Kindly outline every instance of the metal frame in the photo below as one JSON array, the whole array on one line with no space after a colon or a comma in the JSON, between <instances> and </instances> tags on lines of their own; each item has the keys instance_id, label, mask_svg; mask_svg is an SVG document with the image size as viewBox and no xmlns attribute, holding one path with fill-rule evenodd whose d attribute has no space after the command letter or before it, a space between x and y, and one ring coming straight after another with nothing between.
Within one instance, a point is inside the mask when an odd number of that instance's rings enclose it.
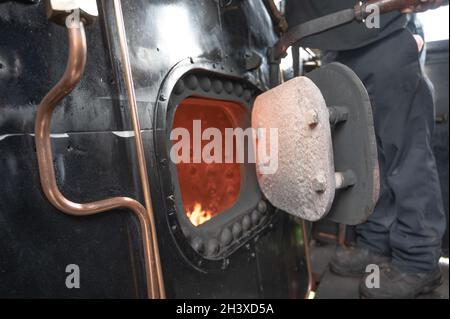
<instances>
[{"instance_id":1,"label":"metal frame","mask_svg":"<svg viewBox=\"0 0 450 319\"><path fill-rule=\"evenodd\" d=\"M270 222L273 210L271 206L264 201L258 201L261 197L255 176L254 185L250 184L259 195L253 206L246 208L242 211L235 210L236 205L221 214L203 225L195 228L188 220L184 213L177 177L176 165L169 160L169 133L172 126L173 118L178 103L190 96L231 101L243 105L250 113L252 105L253 98L258 90L250 83L234 75L233 69L223 65L204 60L194 61L190 59L177 64L169 73L160 89L158 101L156 106L154 119L156 155L160 167L158 171L163 189L169 226L181 250L194 267L203 271L208 270L222 268L224 260L240 247L263 230ZM237 94L233 92L229 94L225 92L217 93L212 90L206 92L200 88L192 90L186 88L180 89L180 81L192 74L228 81L243 87L243 93ZM242 231L240 236L234 237L232 241L226 244L222 243L220 237L222 232L232 231L233 225L243 222L252 224L252 214L260 205L259 217L254 219L258 219L254 226L249 228L247 232ZM207 253L208 249L199 249L199 245L217 245L219 249L218 253L212 255ZM255 168L253 164L244 171L255 173Z\"/></svg>"}]
</instances>

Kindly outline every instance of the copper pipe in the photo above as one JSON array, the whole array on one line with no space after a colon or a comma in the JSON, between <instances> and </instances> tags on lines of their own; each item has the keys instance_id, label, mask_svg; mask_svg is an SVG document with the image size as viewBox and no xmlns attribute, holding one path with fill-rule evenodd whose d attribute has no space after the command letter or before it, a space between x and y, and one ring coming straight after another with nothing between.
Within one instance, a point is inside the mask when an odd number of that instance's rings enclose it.
<instances>
[{"instance_id":1,"label":"copper pipe","mask_svg":"<svg viewBox=\"0 0 450 319\"><path fill-rule=\"evenodd\" d=\"M118 208L125 208L130 210L138 217L141 228L143 246L145 258L145 266L148 292L149 298L154 298L158 296L158 286L155 277L154 267L155 261L150 234L150 221L145 209L140 203L133 199L126 197L116 197L89 203L82 204L73 202L67 199L60 191L57 185L54 171L52 151L50 137L50 128L53 112L59 102L72 91L79 82L85 68L87 51L85 34L83 25L80 21L79 27L68 28L69 55L66 69L62 77L56 85L52 88L42 100L38 108L35 123L35 136L36 150L39 168L40 178L42 188L47 198L56 208L69 215L82 216L90 215Z\"/></svg>"},{"instance_id":2,"label":"copper pipe","mask_svg":"<svg viewBox=\"0 0 450 319\"><path fill-rule=\"evenodd\" d=\"M143 194L151 229L152 240L155 262L157 279L160 298L165 298L165 290L161 266L156 229L149 186L148 174L147 170L142 137L138 114L136 99L130 60L126 38L126 33L120 0L114 0L114 8L121 54L122 64L122 68L126 85L129 105L132 121L135 139L138 164Z\"/></svg>"},{"instance_id":3,"label":"copper pipe","mask_svg":"<svg viewBox=\"0 0 450 319\"><path fill-rule=\"evenodd\" d=\"M281 34L286 33L288 29L288 25L287 21L285 17L278 9L276 5L273 0L266 0L266 5L273 21L273 22L276 26L277 31Z\"/></svg>"},{"instance_id":4,"label":"copper pipe","mask_svg":"<svg viewBox=\"0 0 450 319\"><path fill-rule=\"evenodd\" d=\"M301 225L303 237L304 246L304 250L306 262L308 277L308 283L307 290L304 298L308 298L315 285L312 272L312 268L310 252L309 247L309 238L307 233L306 224L305 220L301 220Z\"/></svg>"},{"instance_id":5,"label":"copper pipe","mask_svg":"<svg viewBox=\"0 0 450 319\"><path fill-rule=\"evenodd\" d=\"M318 232L318 237L328 239L333 241L338 242L338 236L331 234L323 232Z\"/></svg>"},{"instance_id":6,"label":"copper pipe","mask_svg":"<svg viewBox=\"0 0 450 319\"><path fill-rule=\"evenodd\" d=\"M344 224L339 224L338 233L338 245L341 246L345 246L346 244L346 225Z\"/></svg>"}]
</instances>

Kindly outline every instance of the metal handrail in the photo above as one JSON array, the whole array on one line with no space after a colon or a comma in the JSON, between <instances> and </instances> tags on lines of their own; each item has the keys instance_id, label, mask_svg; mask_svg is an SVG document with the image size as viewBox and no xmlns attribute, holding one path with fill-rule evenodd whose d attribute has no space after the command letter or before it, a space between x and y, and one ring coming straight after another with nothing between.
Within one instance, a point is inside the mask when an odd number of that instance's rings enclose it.
<instances>
[{"instance_id":1,"label":"metal handrail","mask_svg":"<svg viewBox=\"0 0 450 319\"><path fill-rule=\"evenodd\" d=\"M139 170L145 205L149 219L152 237L152 241L155 261L156 273L160 297L165 299L165 291L158 246L155 221L152 206L147 169L146 164L142 137L138 114L137 105L130 60L126 37L126 33L125 28L122 9L120 0L114 0L114 7L121 55L122 63L121 63L127 91L128 101L134 133Z\"/></svg>"}]
</instances>

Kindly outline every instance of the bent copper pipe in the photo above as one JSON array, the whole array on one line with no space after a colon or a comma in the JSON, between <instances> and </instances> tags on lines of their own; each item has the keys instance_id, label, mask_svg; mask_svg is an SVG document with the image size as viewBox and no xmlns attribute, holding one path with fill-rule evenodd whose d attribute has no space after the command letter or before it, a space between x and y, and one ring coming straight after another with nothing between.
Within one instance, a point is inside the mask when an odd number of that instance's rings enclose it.
<instances>
[{"instance_id":1,"label":"bent copper pipe","mask_svg":"<svg viewBox=\"0 0 450 319\"><path fill-rule=\"evenodd\" d=\"M279 11L276 5L273 0L266 0L265 2L274 24L277 28L279 32L280 33L282 34L288 31L288 24L286 19L284 15Z\"/></svg>"},{"instance_id":2,"label":"bent copper pipe","mask_svg":"<svg viewBox=\"0 0 450 319\"><path fill-rule=\"evenodd\" d=\"M136 200L126 197L115 197L103 200L87 203L76 203L69 200L61 193L57 185L54 170L51 144L50 137L50 128L53 112L59 102L73 90L78 83L84 71L86 60L86 39L83 25L80 21L79 27L68 28L69 55L66 69L62 77L59 81L46 95L41 102L38 108L35 125L35 136L36 150L39 168L40 178L42 188L47 198L51 204L61 211L69 215L82 216L90 215L118 208L125 208L130 210L137 216L140 223L143 246L145 258L145 266L148 295L149 298L159 298L159 291L155 269L155 260L151 236L150 221L146 209Z\"/></svg>"},{"instance_id":3,"label":"bent copper pipe","mask_svg":"<svg viewBox=\"0 0 450 319\"><path fill-rule=\"evenodd\" d=\"M156 275L160 298L165 298L165 290L161 266L156 229L149 186L148 174L147 170L141 131L138 114L137 105L130 60L126 38L126 34L121 5L121 0L114 0L114 8L119 40L122 63L122 67L128 96L128 101L135 138L136 152L145 205L150 224L156 271Z\"/></svg>"},{"instance_id":4,"label":"bent copper pipe","mask_svg":"<svg viewBox=\"0 0 450 319\"><path fill-rule=\"evenodd\" d=\"M303 236L304 250L306 262L307 271L308 275L308 282L307 289L305 294L305 298L308 299L310 295L310 294L314 289L315 288L314 277L312 271L312 267L310 251L309 247L310 243L307 231L306 223L303 219L299 222L301 222L302 236Z\"/></svg>"}]
</instances>

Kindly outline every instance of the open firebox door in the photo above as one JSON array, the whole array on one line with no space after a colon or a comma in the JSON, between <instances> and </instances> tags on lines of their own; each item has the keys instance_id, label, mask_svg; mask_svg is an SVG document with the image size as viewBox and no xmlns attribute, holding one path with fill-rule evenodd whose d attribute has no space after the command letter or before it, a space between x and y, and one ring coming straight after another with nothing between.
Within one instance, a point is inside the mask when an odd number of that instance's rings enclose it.
<instances>
[{"instance_id":1,"label":"open firebox door","mask_svg":"<svg viewBox=\"0 0 450 319\"><path fill-rule=\"evenodd\" d=\"M370 101L366 89L353 71L340 63L332 63L303 76L297 77L279 85L257 97L252 112L252 127L256 133L255 144L257 178L262 192L274 206L286 212L306 220L315 221L325 217L335 222L352 225L365 221L372 211L378 198L379 188L379 177L376 144ZM269 134L275 130L278 139L269 139Z\"/></svg>"},{"instance_id":2,"label":"open firebox door","mask_svg":"<svg viewBox=\"0 0 450 319\"><path fill-rule=\"evenodd\" d=\"M352 225L364 222L373 210L379 195L379 177L376 144L370 101L366 89L353 71L339 63L332 63L314 71L303 77L297 77L277 86L280 81L279 63L290 46L298 45L302 39L354 21L363 22L375 7L382 14L420 5L424 0L369 0L365 2L359 2L353 7L320 17L289 28L272 48L268 49L272 89L256 97L252 114L252 126L256 131L256 145L257 179L263 193L275 207L306 220L314 221L325 217L337 223ZM271 129L278 129L278 148L262 146L268 138L266 133ZM276 163L271 163L261 150L277 152ZM275 171L266 168L278 167Z\"/></svg>"}]
</instances>

